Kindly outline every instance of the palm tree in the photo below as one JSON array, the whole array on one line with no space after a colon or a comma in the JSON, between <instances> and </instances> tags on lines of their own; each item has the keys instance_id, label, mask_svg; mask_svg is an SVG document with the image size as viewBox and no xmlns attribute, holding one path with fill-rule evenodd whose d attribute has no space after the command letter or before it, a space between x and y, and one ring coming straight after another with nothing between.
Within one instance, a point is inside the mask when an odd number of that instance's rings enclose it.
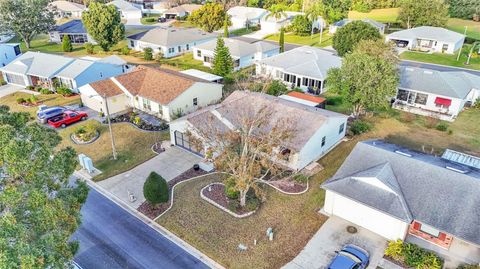
<instances>
[{"instance_id":1,"label":"palm tree","mask_svg":"<svg viewBox=\"0 0 480 269\"><path fill-rule=\"evenodd\" d=\"M267 10L269 10L269 14L264 18L266 19L271 18L271 17L275 19L277 21L284 17L287 17L287 15L285 11L287 8L285 5L281 4L274 4Z\"/></svg>"},{"instance_id":2,"label":"palm tree","mask_svg":"<svg viewBox=\"0 0 480 269\"><path fill-rule=\"evenodd\" d=\"M319 1L307 9L306 14L307 18L312 22L312 28L311 37L313 37L313 23L321 16L323 21L319 21L320 39L320 46L322 42L323 30L324 25L323 24L325 21L326 13L323 4Z\"/></svg>"}]
</instances>

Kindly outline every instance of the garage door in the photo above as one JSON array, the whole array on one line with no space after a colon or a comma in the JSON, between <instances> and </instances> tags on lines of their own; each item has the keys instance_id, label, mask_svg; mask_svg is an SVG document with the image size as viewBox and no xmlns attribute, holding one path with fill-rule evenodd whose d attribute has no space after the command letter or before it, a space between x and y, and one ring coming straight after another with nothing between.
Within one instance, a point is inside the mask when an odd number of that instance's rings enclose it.
<instances>
[{"instance_id":1,"label":"garage door","mask_svg":"<svg viewBox=\"0 0 480 269\"><path fill-rule=\"evenodd\" d=\"M200 151L196 150L194 146L190 143L189 137L183 133L179 131L175 131L174 133L175 137L175 145L176 145L185 149L189 151L198 155L203 156L203 155Z\"/></svg>"},{"instance_id":2,"label":"garage door","mask_svg":"<svg viewBox=\"0 0 480 269\"><path fill-rule=\"evenodd\" d=\"M329 193L334 195L333 204L333 214L346 220L369 230L391 240L404 239L408 224L398 219L367 206L337 194Z\"/></svg>"},{"instance_id":3,"label":"garage door","mask_svg":"<svg viewBox=\"0 0 480 269\"><path fill-rule=\"evenodd\" d=\"M82 93L81 98L83 105L89 108L98 112L102 111L102 107L101 101L93 97L85 96L87 95L83 94ZM113 113L112 111L111 113Z\"/></svg>"},{"instance_id":4,"label":"garage door","mask_svg":"<svg viewBox=\"0 0 480 269\"><path fill-rule=\"evenodd\" d=\"M24 86L25 86L25 80L23 76L22 75L18 75L9 73L5 73L6 79L8 83L13 84Z\"/></svg>"}]
</instances>

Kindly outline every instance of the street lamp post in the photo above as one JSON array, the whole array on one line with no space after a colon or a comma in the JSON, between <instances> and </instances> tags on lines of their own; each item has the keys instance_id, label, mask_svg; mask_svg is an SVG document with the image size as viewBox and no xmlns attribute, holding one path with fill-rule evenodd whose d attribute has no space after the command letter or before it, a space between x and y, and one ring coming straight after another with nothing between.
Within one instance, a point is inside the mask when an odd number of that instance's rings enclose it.
<instances>
[{"instance_id":1,"label":"street lamp post","mask_svg":"<svg viewBox=\"0 0 480 269\"><path fill-rule=\"evenodd\" d=\"M92 95L88 97L92 97L97 96L102 97L105 104L107 120L108 125L109 129L110 137L111 137L112 151L113 159L116 160L117 160L117 153L115 143L115 141L111 125L110 114L107 99L106 94L105 94L102 96L98 95Z\"/></svg>"}]
</instances>

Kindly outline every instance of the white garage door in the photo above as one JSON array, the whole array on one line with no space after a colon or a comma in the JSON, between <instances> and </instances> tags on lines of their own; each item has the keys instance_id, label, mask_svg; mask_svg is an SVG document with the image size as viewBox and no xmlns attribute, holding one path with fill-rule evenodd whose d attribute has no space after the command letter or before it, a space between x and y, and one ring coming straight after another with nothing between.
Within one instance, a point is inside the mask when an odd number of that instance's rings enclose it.
<instances>
[{"instance_id":1,"label":"white garage door","mask_svg":"<svg viewBox=\"0 0 480 269\"><path fill-rule=\"evenodd\" d=\"M390 216L374 209L342 196L334 193L328 192L327 195L327 199L331 199L332 204L331 205L333 214L382 236L390 240L404 239L408 224L396 218Z\"/></svg>"}]
</instances>

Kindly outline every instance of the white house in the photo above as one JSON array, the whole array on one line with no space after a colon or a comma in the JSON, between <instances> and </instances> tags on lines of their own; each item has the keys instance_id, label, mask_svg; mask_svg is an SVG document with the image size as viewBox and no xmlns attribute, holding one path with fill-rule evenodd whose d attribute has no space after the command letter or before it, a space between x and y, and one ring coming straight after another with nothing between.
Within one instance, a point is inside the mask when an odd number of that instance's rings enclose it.
<instances>
[{"instance_id":1,"label":"white house","mask_svg":"<svg viewBox=\"0 0 480 269\"><path fill-rule=\"evenodd\" d=\"M5 66L21 55L20 44L16 43L3 43L5 44L0 44L0 64L1 66Z\"/></svg>"},{"instance_id":2,"label":"white house","mask_svg":"<svg viewBox=\"0 0 480 269\"><path fill-rule=\"evenodd\" d=\"M259 41L252 43L250 43L236 39L224 38L225 45L229 50L234 62L234 70L238 70L245 67L252 65L256 62L269 57L280 54L279 53L280 46L264 41ZM214 57L217 40L212 40L193 47L193 53L194 59L202 61L204 66L212 67L212 63Z\"/></svg>"},{"instance_id":3,"label":"white house","mask_svg":"<svg viewBox=\"0 0 480 269\"><path fill-rule=\"evenodd\" d=\"M432 52L452 54L463 46L465 35L453 31L438 27L426 26L418 27L395 32L386 36L386 41L392 41L399 47L405 47L411 50L417 50L427 52Z\"/></svg>"},{"instance_id":4,"label":"white house","mask_svg":"<svg viewBox=\"0 0 480 269\"><path fill-rule=\"evenodd\" d=\"M71 89L75 92L82 86L88 83L95 81L100 80L127 72L129 68L125 61L117 56L110 56L102 59L92 58L73 58L57 55L38 52L26 52L7 65L0 69L3 74L4 80L9 84L21 86L40 86L46 88L54 89L56 86L63 85Z\"/></svg>"},{"instance_id":5,"label":"white house","mask_svg":"<svg viewBox=\"0 0 480 269\"><path fill-rule=\"evenodd\" d=\"M62 0L58 1L54 1L49 4L54 7L56 10L57 14L57 18L71 18L69 17L81 18L82 14L86 9L84 5L68 1L65 1Z\"/></svg>"},{"instance_id":6,"label":"white house","mask_svg":"<svg viewBox=\"0 0 480 269\"><path fill-rule=\"evenodd\" d=\"M260 25L261 20L268 12L267 10L260 8L240 6L234 6L227 11L227 13L230 17L232 23L231 30L236 29L247 28L247 27Z\"/></svg>"},{"instance_id":7,"label":"white house","mask_svg":"<svg viewBox=\"0 0 480 269\"><path fill-rule=\"evenodd\" d=\"M307 46L302 46L262 60L256 63L256 75L262 77L276 79L281 81L292 88L299 88L307 92L315 94L320 94L326 90L327 78L328 69L340 67L342 62L341 58L330 51L318 48Z\"/></svg>"},{"instance_id":8,"label":"white house","mask_svg":"<svg viewBox=\"0 0 480 269\"><path fill-rule=\"evenodd\" d=\"M284 120L291 122L295 131L292 137L280 148L284 158L275 160L280 164L293 170L299 170L318 159L335 147L345 134L347 119L345 115L305 105L258 92L235 91L220 104L210 106L196 112L173 121L170 125L170 131L171 143L200 155L204 155L208 145L204 145L199 148L191 144L187 132L197 136L201 142L202 138L198 133L207 133L213 130L236 130L238 123L245 119L245 115L255 115L259 109L267 109L270 113L269 119L272 127L276 122Z\"/></svg>"},{"instance_id":9,"label":"white house","mask_svg":"<svg viewBox=\"0 0 480 269\"><path fill-rule=\"evenodd\" d=\"M96 44L95 40L88 34L81 20L77 19L72 20L60 25L55 26L49 33L50 42L59 44L63 42L62 41L65 34L70 38L71 43L76 45L81 44L88 43Z\"/></svg>"},{"instance_id":10,"label":"white house","mask_svg":"<svg viewBox=\"0 0 480 269\"><path fill-rule=\"evenodd\" d=\"M121 16L121 18L128 20L133 19L141 19L142 17L142 10L131 3L124 0L114 0L107 4L112 5L114 5L117 9Z\"/></svg>"},{"instance_id":11,"label":"white house","mask_svg":"<svg viewBox=\"0 0 480 269\"><path fill-rule=\"evenodd\" d=\"M193 47L216 38L216 34L208 33L199 29L193 28L158 27L147 31L132 35L127 37L129 48L138 51L142 51L147 47L152 48L154 53L158 53L161 52L165 58L169 58L177 56L187 52L191 52Z\"/></svg>"},{"instance_id":12,"label":"white house","mask_svg":"<svg viewBox=\"0 0 480 269\"><path fill-rule=\"evenodd\" d=\"M436 252L445 259L446 268L455 268L461 263L478 264L480 260L480 234L477 229L480 225L480 195L480 158L462 153L448 150L440 157L413 151L377 140L371 140L358 143L333 177L321 185L326 192L323 210L326 214L339 217L390 240L400 239L411 242Z\"/></svg>"},{"instance_id":13,"label":"white house","mask_svg":"<svg viewBox=\"0 0 480 269\"><path fill-rule=\"evenodd\" d=\"M472 105L480 100L480 77L466 72L461 71L445 72L428 69L402 66L400 69L400 84L394 101L392 107L420 115L435 117L449 121L453 121L463 109L467 105Z\"/></svg>"},{"instance_id":14,"label":"white house","mask_svg":"<svg viewBox=\"0 0 480 269\"><path fill-rule=\"evenodd\" d=\"M260 23L261 27L261 31L267 33L276 33L280 31L280 28L288 26L292 21L294 17L299 15L303 15L305 13L298 12L286 11L284 16L280 17L282 18L277 19L273 16L269 16L270 12L269 12L264 16L262 18Z\"/></svg>"},{"instance_id":15,"label":"white house","mask_svg":"<svg viewBox=\"0 0 480 269\"><path fill-rule=\"evenodd\" d=\"M174 19L178 17L184 17L189 15L193 12L201 8L202 6L203 5L193 4L182 4L184 5L177 6L169 9L163 12L163 17L167 19Z\"/></svg>"},{"instance_id":16,"label":"white house","mask_svg":"<svg viewBox=\"0 0 480 269\"><path fill-rule=\"evenodd\" d=\"M355 20L347 19L343 19L341 20L336 22L329 26L329 33L332 34L336 33L337 30L342 27L349 23L354 21ZM374 27L377 28L380 33L380 34L384 34L386 25L384 24L371 19L363 19L360 21L362 21L369 24Z\"/></svg>"},{"instance_id":17,"label":"white house","mask_svg":"<svg viewBox=\"0 0 480 269\"><path fill-rule=\"evenodd\" d=\"M218 102L222 97L222 90L223 86L221 84L213 83L174 71L165 69L158 69L141 66L131 72L104 80L89 84L80 88L81 98L84 105L96 111L100 111L105 112L104 97L106 97L109 107L110 113L117 113L134 108L156 116L164 120L169 121L174 117L179 114L183 115L194 111L202 107Z\"/></svg>"}]
</instances>

